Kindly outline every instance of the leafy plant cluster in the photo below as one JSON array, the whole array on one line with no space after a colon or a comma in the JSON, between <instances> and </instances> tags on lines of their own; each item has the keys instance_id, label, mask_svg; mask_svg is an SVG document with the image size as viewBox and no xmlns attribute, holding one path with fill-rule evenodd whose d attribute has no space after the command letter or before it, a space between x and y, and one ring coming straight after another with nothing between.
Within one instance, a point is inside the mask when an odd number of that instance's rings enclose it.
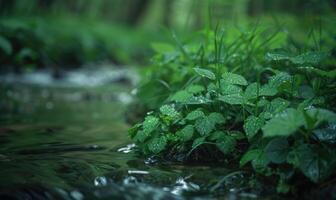
<instances>
[{"instance_id":1,"label":"leafy plant cluster","mask_svg":"<svg viewBox=\"0 0 336 200\"><path fill-rule=\"evenodd\" d=\"M23 68L52 67L56 66L65 67L76 67L84 64L103 61L107 60L116 63L130 64L134 59L139 63L144 62L142 58L151 50L145 45L146 38L141 31L129 33L130 32L126 27L110 26L103 22L99 22L86 19L78 19L74 17L57 18L50 16L24 18L16 17L0 18L0 63L4 66L17 66Z\"/></svg>"},{"instance_id":2,"label":"leafy plant cluster","mask_svg":"<svg viewBox=\"0 0 336 200\"><path fill-rule=\"evenodd\" d=\"M128 132L144 155L157 155L165 158L183 161L221 161L236 165L242 168L251 168L258 174L266 176L277 177L278 191L286 193L292 189L290 185L299 181L295 177L303 176L314 183L322 183L335 177L336 161L336 116L335 112L336 72L332 56L326 51L318 51L313 49L305 52L293 52L283 49L271 50L272 45L265 45L277 36L272 36L267 40L257 39L256 34L242 34L241 39L236 40L229 45L224 42L224 36L216 32L210 37L215 40L213 45L207 46L201 46L195 51L188 51L187 46L177 43L178 51L173 51L170 45L155 46L161 52L155 57L158 67L152 71L152 77L162 78L158 80L166 89L157 93L163 96L160 103L154 104L154 111L148 113L143 122L134 125ZM234 51L230 52L233 47Z\"/></svg>"}]
</instances>

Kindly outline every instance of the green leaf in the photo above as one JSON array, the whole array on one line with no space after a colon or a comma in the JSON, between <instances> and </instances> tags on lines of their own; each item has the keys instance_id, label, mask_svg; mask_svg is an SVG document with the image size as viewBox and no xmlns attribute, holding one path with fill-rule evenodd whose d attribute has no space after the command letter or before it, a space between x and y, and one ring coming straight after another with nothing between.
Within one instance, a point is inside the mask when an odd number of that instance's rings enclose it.
<instances>
[{"instance_id":1,"label":"green leaf","mask_svg":"<svg viewBox=\"0 0 336 200\"><path fill-rule=\"evenodd\" d=\"M304 118L301 112L291 108L289 108L280 114L276 116L267 122L265 126L264 125L262 129L265 137L284 136L288 136L294 133L300 127L304 125Z\"/></svg>"},{"instance_id":2,"label":"green leaf","mask_svg":"<svg viewBox=\"0 0 336 200\"><path fill-rule=\"evenodd\" d=\"M283 84L287 83L287 82L291 81L292 77L287 73L285 72L281 72L279 73L275 74L277 75L272 76L268 82L267 87L276 88L277 88Z\"/></svg>"},{"instance_id":3,"label":"green leaf","mask_svg":"<svg viewBox=\"0 0 336 200\"><path fill-rule=\"evenodd\" d=\"M264 124L264 120L261 118L251 115L245 121L244 126L244 130L246 134L248 139L249 139L253 138L262 127Z\"/></svg>"},{"instance_id":4,"label":"green leaf","mask_svg":"<svg viewBox=\"0 0 336 200\"><path fill-rule=\"evenodd\" d=\"M291 61L294 64L301 64L299 65L306 64L317 64L319 63L328 56L328 54L324 52L308 52L295 56L293 56L289 54L286 52L281 52L277 51L279 52L271 52L266 54L266 59L270 61L274 61L287 60Z\"/></svg>"},{"instance_id":5,"label":"green leaf","mask_svg":"<svg viewBox=\"0 0 336 200\"><path fill-rule=\"evenodd\" d=\"M249 85L248 85L246 89L245 88L244 97L245 98L249 100L252 99L256 99L259 95L260 97L260 87L258 83L253 83Z\"/></svg>"},{"instance_id":6,"label":"green leaf","mask_svg":"<svg viewBox=\"0 0 336 200\"><path fill-rule=\"evenodd\" d=\"M269 84L267 84L263 85L260 89L259 94L261 96L273 96L277 94L278 92L277 88Z\"/></svg>"},{"instance_id":7,"label":"green leaf","mask_svg":"<svg viewBox=\"0 0 336 200\"><path fill-rule=\"evenodd\" d=\"M172 52L175 51L175 47L167 43L152 43L151 46L157 53L164 54L168 52Z\"/></svg>"},{"instance_id":8,"label":"green leaf","mask_svg":"<svg viewBox=\"0 0 336 200\"><path fill-rule=\"evenodd\" d=\"M206 69L198 68L194 68L195 72L202 77L205 77L212 80L215 80L216 78L215 74L211 71Z\"/></svg>"},{"instance_id":9,"label":"green leaf","mask_svg":"<svg viewBox=\"0 0 336 200\"><path fill-rule=\"evenodd\" d=\"M139 130L141 126L141 124L139 123L137 124L136 124L129 129L128 132L129 136L132 138L134 138Z\"/></svg>"},{"instance_id":10,"label":"green leaf","mask_svg":"<svg viewBox=\"0 0 336 200\"><path fill-rule=\"evenodd\" d=\"M271 101L271 102L267 104L264 111L260 116L261 116L265 119L267 119L271 118L275 115L284 111L290 104L290 102L284 99L280 98L276 98Z\"/></svg>"},{"instance_id":11,"label":"green leaf","mask_svg":"<svg viewBox=\"0 0 336 200\"><path fill-rule=\"evenodd\" d=\"M210 119L210 118L206 116L201 118L200 118L196 120L195 125L196 129L202 136L207 135L213 130L214 130L215 126L215 122Z\"/></svg>"},{"instance_id":12,"label":"green leaf","mask_svg":"<svg viewBox=\"0 0 336 200\"><path fill-rule=\"evenodd\" d=\"M188 141L192 139L194 131L194 129L192 125L188 125L186 126L175 134L179 135L177 136L182 139L183 142Z\"/></svg>"},{"instance_id":13,"label":"green leaf","mask_svg":"<svg viewBox=\"0 0 336 200\"><path fill-rule=\"evenodd\" d=\"M314 145L306 144L302 144L289 153L287 160L296 167L299 168L302 173L311 180L316 183L324 179L333 172L332 167L333 169L333 162L334 162L331 158L336 155L332 155L327 151L323 151L323 149L317 149Z\"/></svg>"},{"instance_id":14,"label":"green leaf","mask_svg":"<svg viewBox=\"0 0 336 200\"><path fill-rule=\"evenodd\" d=\"M225 154L228 154L234 151L236 145L236 141L235 138L232 137L227 135L223 135L220 139L217 140L217 144L216 145L219 149L221 151Z\"/></svg>"},{"instance_id":15,"label":"green leaf","mask_svg":"<svg viewBox=\"0 0 336 200\"><path fill-rule=\"evenodd\" d=\"M318 129L317 129L313 131L314 135L318 140L319 141L324 142L329 144L334 145L336 144L336 123L331 123L333 124L329 124L326 128Z\"/></svg>"},{"instance_id":16,"label":"green leaf","mask_svg":"<svg viewBox=\"0 0 336 200\"><path fill-rule=\"evenodd\" d=\"M192 145L192 149L195 149L196 148L205 142L205 137L202 137L195 139Z\"/></svg>"},{"instance_id":17,"label":"green leaf","mask_svg":"<svg viewBox=\"0 0 336 200\"><path fill-rule=\"evenodd\" d=\"M175 120L179 118L180 117L180 113L179 112L175 110L174 106L170 105L164 105L160 107L160 112L164 115L168 116L171 120Z\"/></svg>"},{"instance_id":18,"label":"green leaf","mask_svg":"<svg viewBox=\"0 0 336 200\"><path fill-rule=\"evenodd\" d=\"M222 114L215 112L211 113L210 113L209 117L208 115L209 120L213 121L215 124L221 124L225 122L225 119Z\"/></svg>"},{"instance_id":19,"label":"green leaf","mask_svg":"<svg viewBox=\"0 0 336 200\"><path fill-rule=\"evenodd\" d=\"M289 152L289 146L288 142L286 138L275 138L269 142L265 148L265 152L268 159L269 160L274 163L279 164L280 164L286 161L287 156Z\"/></svg>"},{"instance_id":20,"label":"green leaf","mask_svg":"<svg viewBox=\"0 0 336 200\"><path fill-rule=\"evenodd\" d=\"M239 105L244 104L245 100L243 96L240 94L233 94L229 95L219 96L218 99L219 100L232 105Z\"/></svg>"},{"instance_id":21,"label":"green leaf","mask_svg":"<svg viewBox=\"0 0 336 200\"><path fill-rule=\"evenodd\" d=\"M144 132L149 134L150 133L156 129L158 127L159 123L159 119L153 116L147 116L145 119L144 123L143 121L143 130Z\"/></svg>"},{"instance_id":22,"label":"green leaf","mask_svg":"<svg viewBox=\"0 0 336 200\"><path fill-rule=\"evenodd\" d=\"M227 84L245 85L247 85L247 81L246 80L243 76L236 74L228 72L227 72L223 74L222 73L223 82Z\"/></svg>"},{"instance_id":23,"label":"green leaf","mask_svg":"<svg viewBox=\"0 0 336 200\"><path fill-rule=\"evenodd\" d=\"M184 119L191 120L195 120L201 117L203 117L206 115L200 110L195 110L191 112L186 116L186 118Z\"/></svg>"},{"instance_id":24,"label":"green leaf","mask_svg":"<svg viewBox=\"0 0 336 200\"><path fill-rule=\"evenodd\" d=\"M150 151L155 154L157 154L164 150L167 144L167 140L165 136L162 136L155 138L149 141L148 146L149 151Z\"/></svg>"},{"instance_id":25,"label":"green leaf","mask_svg":"<svg viewBox=\"0 0 336 200\"><path fill-rule=\"evenodd\" d=\"M301 54L292 58L290 58L290 61L295 64L317 64L319 63L326 58L328 54L324 52L307 52L302 54Z\"/></svg>"},{"instance_id":26,"label":"green leaf","mask_svg":"<svg viewBox=\"0 0 336 200\"><path fill-rule=\"evenodd\" d=\"M191 85L189 86L188 86L186 90L190 93L193 94L201 93L201 92L205 91L205 88L203 86L199 85Z\"/></svg>"},{"instance_id":27,"label":"green leaf","mask_svg":"<svg viewBox=\"0 0 336 200\"><path fill-rule=\"evenodd\" d=\"M244 154L240 160L240 165L241 167L248 163L249 162L259 157L260 154L262 154L262 150L260 149L252 149L254 150L250 150Z\"/></svg>"},{"instance_id":28,"label":"green leaf","mask_svg":"<svg viewBox=\"0 0 336 200\"><path fill-rule=\"evenodd\" d=\"M332 123L336 122L336 114L334 112L324 109L313 108L308 110L307 109L306 113L313 118L315 118L317 120L317 124L319 124L321 122L328 122ZM306 126L308 126L307 124Z\"/></svg>"},{"instance_id":29,"label":"green leaf","mask_svg":"<svg viewBox=\"0 0 336 200\"><path fill-rule=\"evenodd\" d=\"M187 102L194 96L190 93L184 90L183 90L176 92L171 98L171 100L182 103Z\"/></svg>"},{"instance_id":30,"label":"green leaf","mask_svg":"<svg viewBox=\"0 0 336 200\"><path fill-rule=\"evenodd\" d=\"M225 95L230 94L234 94L241 93L242 91L241 87L240 87L236 85L229 84L223 83L222 79L221 82L221 93Z\"/></svg>"},{"instance_id":31,"label":"green leaf","mask_svg":"<svg viewBox=\"0 0 336 200\"><path fill-rule=\"evenodd\" d=\"M144 142L150 135L150 133L148 132L146 132L142 130L140 131L138 131L134 137L133 139L138 142Z\"/></svg>"}]
</instances>

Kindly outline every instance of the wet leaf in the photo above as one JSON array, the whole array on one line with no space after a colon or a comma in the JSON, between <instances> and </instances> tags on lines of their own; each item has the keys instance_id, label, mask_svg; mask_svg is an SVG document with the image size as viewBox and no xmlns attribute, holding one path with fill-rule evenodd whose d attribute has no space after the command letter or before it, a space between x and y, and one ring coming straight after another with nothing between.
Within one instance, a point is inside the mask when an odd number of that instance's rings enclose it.
<instances>
[{"instance_id":1,"label":"wet leaf","mask_svg":"<svg viewBox=\"0 0 336 200\"><path fill-rule=\"evenodd\" d=\"M324 142L330 144L336 144L336 123L331 123L333 124L329 124L326 128L321 129L317 129L313 131L314 135L319 141Z\"/></svg>"},{"instance_id":2,"label":"wet leaf","mask_svg":"<svg viewBox=\"0 0 336 200\"><path fill-rule=\"evenodd\" d=\"M258 83L253 83L249 85L248 85L246 89L245 88L244 97L245 98L249 100L252 99L256 99L259 95L260 97L260 87Z\"/></svg>"},{"instance_id":3,"label":"wet leaf","mask_svg":"<svg viewBox=\"0 0 336 200\"><path fill-rule=\"evenodd\" d=\"M159 119L153 116L147 116L145 119L144 123L143 121L143 131L148 134L155 130L158 127L159 123Z\"/></svg>"},{"instance_id":4,"label":"wet leaf","mask_svg":"<svg viewBox=\"0 0 336 200\"><path fill-rule=\"evenodd\" d=\"M176 92L171 98L171 100L182 103L185 102L189 101L193 96L192 94L184 90L183 90Z\"/></svg>"},{"instance_id":5,"label":"wet leaf","mask_svg":"<svg viewBox=\"0 0 336 200\"><path fill-rule=\"evenodd\" d=\"M215 112L211 113L210 113L209 117L208 115L209 120L213 121L215 124L220 124L225 122L225 119L222 114Z\"/></svg>"},{"instance_id":6,"label":"wet leaf","mask_svg":"<svg viewBox=\"0 0 336 200\"><path fill-rule=\"evenodd\" d=\"M201 117L203 117L206 115L200 110L195 110L191 112L186 116L187 121L188 120L195 120Z\"/></svg>"},{"instance_id":7,"label":"wet leaf","mask_svg":"<svg viewBox=\"0 0 336 200\"><path fill-rule=\"evenodd\" d=\"M194 131L194 129L192 125L188 125L186 126L175 134L179 135L177 136L182 139L183 142L188 141L192 139Z\"/></svg>"},{"instance_id":8,"label":"wet leaf","mask_svg":"<svg viewBox=\"0 0 336 200\"><path fill-rule=\"evenodd\" d=\"M243 76L236 74L228 72L227 72L223 74L222 73L223 83L229 84L244 85L244 86L248 84L246 80Z\"/></svg>"},{"instance_id":9,"label":"wet leaf","mask_svg":"<svg viewBox=\"0 0 336 200\"><path fill-rule=\"evenodd\" d=\"M221 80L221 93L225 95L231 94L235 94L243 92L242 91L241 87L240 87L236 85L229 84L223 83Z\"/></svg>"},{"instance_id":10,"label":"wet leaf","mask_svg":"<svg viewBox=\"0 0 336 200\"><path fill-rule=\"evenodd\" d=\"M195 123L196 130L201 134L199 135L205 136L203 135L208 135L213 129L214 131L215 126L215 122L210 119L209 117L205 116L204 117L197 119Z\"/></svg>"},{"instance_id":11,"label":"wet leaf","mask_svg":"<svg viewBox=\"0 0 336 200\"><path fill-rule=\"evenodd\" d=\"M161 137L157 137L151 140L148 144L148 148L152 153L157 154L161 152L163 150L164 150L167 144L167 140L165 136L159 136Z\"/></svg>"},{"instance_id":12,"label":"wet leaf","mask_svg":"<svg viewBox=\"0 0 336 200\"><path fill-rule=\"evenodd\" d=\"M244 126L244 130L246 134L248 139L249 139L253 138L262 127L264 124L264 120L258 117L251 115L245 121Z\"/></svg>"},{"instance_id":13,"label":"wet leaf","mask_svg":"<svg viewBox=\"0 0 336 200\"><path fill-rule=\"evenodd\" d=\"M218 99L219 100L232 105L239 105L244 104L245 100L243 96L240 94L230 94L232 95L227 95L219 96Z\"/></svg>"},{"instance_id":14,"label":"wet leaf","mask_svg":"<svg viewBox=\"0 0 336 200\"><path fill-rule=\"evenodd\" d=\"M216 78L215 74L211 71L206 69L198 68L194 68L194 71L199 75L202 77L205 77L212 80L215 80Z\"/></svg>"},{"instance_id":15,"label":"wet leaf","mask_svg":"<svg viewBox=\"0 0 336 200\"><path fill-rule=\"evenodd\" d=\"M165 105L160 107L160 111L163 115L168 116L171 120L175 120L179 118L180 117L180 113L179 112L175 110L174 106L170 105Z\"/></svg>"},{"instance_id":16,"label":"wet leaf","mask_svg":"<svg viewBox=\"0 0 336 200\"><path fill-rule=\"evenodd\" d=\"M273 96L277 94L278 92L277 88L269 84L267 84L263 85L260 89L259 94L261 96Z\"/></svg>"}]
</instances>

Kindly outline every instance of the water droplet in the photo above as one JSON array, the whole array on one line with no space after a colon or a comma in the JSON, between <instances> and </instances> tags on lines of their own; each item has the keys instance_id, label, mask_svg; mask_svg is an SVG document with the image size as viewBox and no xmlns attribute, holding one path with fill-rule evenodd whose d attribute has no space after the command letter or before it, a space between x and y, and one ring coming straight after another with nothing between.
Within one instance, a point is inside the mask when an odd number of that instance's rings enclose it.
<instances>
[{"instance_id":1,"label":"water droplet","mask_svg":"<svg viewBox=\"0 0 336 200\"><path fill-rule=\"evenodd\" d=\"M134 144L129 144L125 147L120 148L116 151L124 153L129 153L137 146Z\"/></svg>"},{"instance_id":2,"label":"water droplet","mask_svg":"<svg viewBox=\"0 0 336 200\"><path fill-rule=\"evenodd\" d=\"M150 173L148 171L138 170L128 170L128 174L133 174L146 175Z\"/></svg>"},{"instance_id":3,"label":"water droplet","mask_svg":"<svg viewBox=\"0 0 336 200\"><path fill-rule=\"evenodd\" d=\"M107 179L106 178L102 176L103 177L96 177L94 180L94 185L97 186L103 186L107 185Z\"/></svg>"}]
</instances>

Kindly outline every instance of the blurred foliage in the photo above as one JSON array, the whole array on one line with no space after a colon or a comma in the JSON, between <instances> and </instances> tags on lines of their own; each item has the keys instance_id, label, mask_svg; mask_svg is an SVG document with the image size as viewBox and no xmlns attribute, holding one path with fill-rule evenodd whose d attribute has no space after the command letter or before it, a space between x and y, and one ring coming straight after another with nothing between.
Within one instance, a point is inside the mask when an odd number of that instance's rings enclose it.
<instances>
[{"instance_id":1,"label":"blurred foliage","mask_svg":"<svg viewBox=\"0 0 336 200\"><path fill-rule=\"evenodd\" d=\"M87 0L60 1L52 0L0 0L0 49L1 53L0 62L3 66L15 66L17 72L23 67L28 68L44 67L59 68L70 66L78 66L92 62L108 61L120 64L145 64L148 56L153 54L148 44L154 40L168 40L163 38L162 31L167 28L178 32L183 35L188 35L190 31L195 31L203 27L215 27L218 22L240 25L246 24L258 18L264 19L279 13L284 17L288 16L288 23L293 19L293 15L299 18L307 15L311 17L334 12L335 8L335 1L328 0L324 1L312 0L307 1L297 0L239 0L235 1L223 0L115 0L97 0L93 1ZM302 28L306 28L304 20L298 25ZM275 21L267 20L272 23Z\"/></svg>"}]
</instances>

